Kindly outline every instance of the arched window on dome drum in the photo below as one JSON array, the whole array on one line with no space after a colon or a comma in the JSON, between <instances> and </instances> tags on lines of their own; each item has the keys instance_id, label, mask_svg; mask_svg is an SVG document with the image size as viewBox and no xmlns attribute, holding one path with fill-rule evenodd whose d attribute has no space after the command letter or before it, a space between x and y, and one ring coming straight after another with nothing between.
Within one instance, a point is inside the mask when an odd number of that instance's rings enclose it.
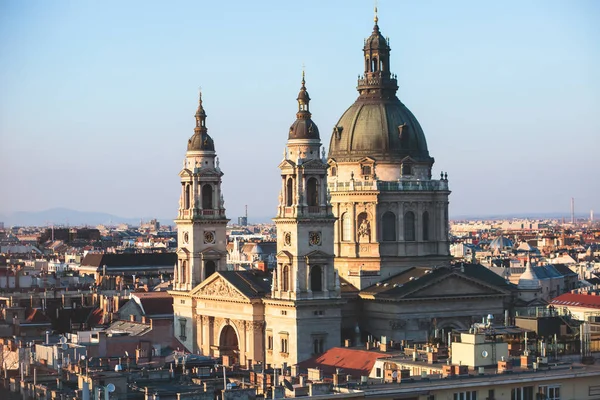
<instances>
[{"instance_id":1,"label":"arched window on dome drum","mask_svg":"<svg viewBox=\"0 0 600 400\"><path fill-rule=\"evenodd\" d=\"M380 62L379 69L380 71L384 71L384 64L383 59L380 58Z\"/></svg>"},{"instance_id":2,"label":"arched window on dome drum","mask_svg":"<svg viewBox=\"0 0 600 400\"><path fill-rule=\"evenodd\" d=\"M289 283L290 277L290 268L288 265L284 265L282 269L282 278L281 276L282 282L282 290L285 291L289 291L290 289L290 281Z\"/></svg>"},{"instance_id":3,"label":"arched window on dome drum","mask_svg":"<svg viewBox=\"0 0 600 400\"><path fill-rule=\"evenodd\" d=\"M307 194L307 205L310 206L318 206L318 182L316 178L313 177L308 179L307 184L306 192Z\"/></svg>"},{"instance_id":4,"label":"arched window on dome drum","mask_svg":"<svg viewBox=\"0 0 600 400\"><path fill-rule=\"evenodd\" d=\"M408 162L406 162L402 164L402 175L405 176L409 176L413 174L413 171L412 164Z\"/></svg>"},{"instance_id":5,"label":"arched window on dome drum","mask_svg":"<svg viewBox=\"0 0 600 400\"><path fill-rule=\"evenodd\" d=\"M373 58L372 61L372 72L377 72L378 62L377 58Z\"/></svg>"},{"instance_id":6,"label":"arched window on dome drum","mask_svg":"<svg viewBox=\"0 0 600 400\"><path fill-rule=\"evenodd\" d=\"M365 72L368 72L369 70L370 61L369 58L366 58L365 61Z\"/></svg>"},{"instance_id":7,"label":"arched window on dome drum","mask_svg":"<svg viewBox=\"0 0 600 400\"><path fill-rule=\"evenodd\" d=\"M213 209L213 190L212 185L208 184L206 184L202 186L202 208L205 209Z\"/></svg>"},{"instance_id":8,"label":"arched window on dome drum","mask_svg":"<svg viewBox=\"0 0 600 400\"><path fill-rule=\"evenodd\" d=\"M342 222L342 233L341 237L342 241L350 241L352 240L351 223L351 219L349 213L344 213L341 218Z\"/></svg>"},{"instance_id":9,"label":"arched window on dome drum","mask_svg":"<svg viewBox=\"0 0 600 400\"><path fill-rule=\"evenodd\" d=\"M289 177L286 183L286 206L292 206L293 202L293 179Z\"/></svg>"},{"instance_id":10,"label":"arched window on dome drum","mask_svg":"<svg viewBox=\"0 0 600 400\"><path fill-rule=\"evenodd\" d=\"M323 278L322 276L323 272L321 266L317 265L312 267L310 271L310 275L311 291L314 292L321 292L323 289L323 284L322 286Z\"/></svg>"},{"instance_id":11,"label":"arched window on dome drum","mask_svg":"<svg viewBox=\"0 0 600 400\"><path fill-rule=\"evenodd\" d=\"M416 240L415 229L415 215L413 212L409 211L404 214L404 240L407 241L414 241Z\"/></svg>"},{"instance_id":12,"label":"arched window on dome drum","mask_svg":"<svg viewBox=\"0 0 600 400\"><path fill-rule=\"evenodd\" d=\"M383 241L396 241L396 215L392 212L389 211L383 214L382 221L382 237Z\"/></svg>"},{"instance_id":13,"label":"arched window on dome drum","mask_svg":"<svg viewBox=\"0 0 600 400\"><path fill-rule=\"evenodd\" d=\"M216 272L216 265L214 261L210 260L209 260L205 262L205 279L206 279Z\"/></svg>"},{"instance_id":14,"label":"arched window on dome drum","mask_svg":"<svg viewBox=\"0 0 600 400\"><path fill-rule=\"evenodd\" d=\"M189 184L188 183L185 187L185 191L184 206L185 209L189 209L190 208L191 198L191 189Z\"/></svg>"},{"instance_id":15,"label":"arched window on dome drum","mask_svg":"<svg viewBox=\"0 0 600 400\"><path fill-rule=\"evenodd\" d=\"M428 211L424 211L422 217L422 240L425 241L429 241L429 215Z\"/></svg>"}]
</instances>

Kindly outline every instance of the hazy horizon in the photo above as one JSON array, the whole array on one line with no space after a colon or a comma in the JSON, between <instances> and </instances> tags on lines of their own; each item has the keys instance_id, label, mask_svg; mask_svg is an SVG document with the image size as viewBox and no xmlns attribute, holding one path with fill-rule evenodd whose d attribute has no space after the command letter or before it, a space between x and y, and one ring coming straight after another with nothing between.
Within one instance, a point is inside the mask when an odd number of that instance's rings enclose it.
<instances>
[{"instance_id":1,"label":"hazy horizon","mask_svg":"<svg viewBox=\"0 0 600 400\"><path fill-rule=\"evenodd\" d=\"M161 219L175 215L180 192L178 175L193 128L198 86L202 87L209 134L213 137L224 175L223 187L227 216L234 222L248 204L250 217L275 215L280 184L278 166L290 124L294 121L303 63L305 67L312 114L327 150L333 125L356 98L356 77L363 72L362 44L373 28L372 1L284 2L274 1L248 2L238 1L220 4L213 2L30 2L6 1L0 3L0 49L4 62L0 66L0 182L4 195L0 197L0 215L62 207L125 216L154 216ZM600 1L510 1L498 3L425 1L419 2L379 1L379 27L390 38L392 72L398 75L400 100L413 112L424 129L430 154L435 158L433 177L447 170L450 188L450 216L543 213L570 213L570 198L575 197L577 214L586 215L591 208L600 211L600 185L596 176L600 126L600 43Z\"/></svg>"}]
</instances>

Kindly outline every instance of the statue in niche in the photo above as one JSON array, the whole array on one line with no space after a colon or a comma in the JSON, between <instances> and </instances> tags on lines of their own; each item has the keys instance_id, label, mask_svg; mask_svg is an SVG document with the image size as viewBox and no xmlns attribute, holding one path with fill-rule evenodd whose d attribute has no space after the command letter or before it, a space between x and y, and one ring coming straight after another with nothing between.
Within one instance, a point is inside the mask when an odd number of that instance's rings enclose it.
<instances>
[{"instance_id":1,"label":"statue in niche","mask_svg":"<svg viewBox=\"0 0 600 400\"><path fill-rule=\"evenodd\" d=\"M357 230L359 241L363 241L370 242L370 222L366 213L361 213L358 217L358 232Z\"/></svg>"}]
</instances>

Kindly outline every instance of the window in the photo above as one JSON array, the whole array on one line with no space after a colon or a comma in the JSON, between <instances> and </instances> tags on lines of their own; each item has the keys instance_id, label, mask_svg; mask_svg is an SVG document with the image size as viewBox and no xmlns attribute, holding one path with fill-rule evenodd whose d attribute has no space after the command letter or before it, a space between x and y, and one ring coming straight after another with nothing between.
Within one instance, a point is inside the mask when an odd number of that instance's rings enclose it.
<instances>
[{"instance_id":1,"label":"window","mask_svg":"<svg viewBox=\"0 0 600 400\"><path fill-rule=\"evenodd\" d=\"M351 239L351 230L352 226L351 225L351 221L349 213L344 213L342 216L342 241L350 241Z\"/></svg>"},{"instance_id":2,"label":"window","mask_svg":"<svg viewBox=\"0 0 600 400\"><path fill-rule=\"evenodd\" d=\"M306 192L307 198L307 205L310 206L317 206L319 205L318 196L318 183L317 179L313 177L308 179L307 184Z\"/></svg>"},{"instance_id":3,"label":"window","mask_svg":"<svg viewBox=\"0 0 600 400\"><path fill-rule=\"evenodd\" d=\"M383 214L382 221L382 231L383 241L396 241L396 215L392 212L389 211Z\"/></svg>"},{"instance_id":4,"label":"window","mask_svg":"<svg viewBox=\"0 0 600 400\"><path fill-rule=\"evenodd\" d=\"M488 392L488 400L494 400L495 398L495 390L493 389L489 389Z\"/></svg>"},{"instance_id":5,"label":"window","mask_svg":"<svg viewBox=\"0 0 600 400\"><path fill-rule=\"evenodd\" d=\"M404 176L408 176L413 174L413 170L412 165L411 163L403 163L402 166L402 175ZM403 134L403 138L406 137L408 136L406 135L405 137Z\"/></svg>"},{"instance_id":6,"label":"window","mask_svg":"<svg viewBox=\"0 0 600 400\"><path fill-rule=\"evenodd\" d=\"M378 377L378 378L382 377L382 372L381 368L377 367L379 368L376 368L376 377Z\"/></svg>"},{"instance_id":7,"label":"window","mask_svg":"<svg viewBox=\"0 0 600 400\"><path fill-rule=\"evenodd\" d=\"M285 315L283 316L287 315L287 310L281 310L281 315Z\"/></svg>"},{"instance_id":8,"label":"window","mask_svg":"<svg viewBox=\"0 0 600 400\"><path fill-rule=\"evenodd\" d=\"M292 206L293 202L293 180L292 178L288 178L286 185L286 206Z\"/></svg>"},{"instance_id":9,"label":"window","mask_svg":"<svg viewBox=\"0 0 600 400\"><path fill-rule=\"evenodd\" d=\"M539 386L538 391L538 397L545 400L560 400L560 386L559 386L553 385L555 386Z\"/></svg>"},{"instance_id":10,"label":"window","mask_svg":"<svg viewBox=\"0 0 600 400\"><path fill-rule=\"evenodd\" d=\"M267 332L267 350L273 351L273 336L272 332Z\"/></svg>"},{"instance_id":11,"label":"window","mask_svg":"<svg viewBox=\"0 0 600 400\"><path fill-rule=\"evenodd\" d=\"M179 320L180 333L179 338L183 341L187 340L186 339L186 319L182 318L180 319Z\"/></svg>"},{"instance_id":12,"label":"window","mask_svg":"<svg viewBox=\"0 0 600 400\"><path fill-rule=\"evenodd\" d=\"M331 175L332 177L337 176L337 168L335 167L331 167Z\"/></svg>"},{"instance_id":13,"label":"window","mask_svg":"<svg viewBox=\"0 0 600 400\"><path fill-rule=\"evenodd\" d=\"M534 400L533 395L533 386L527 386L525 387L519 387L511 389L511 400Z\"/></svg>"},{"instance_id":14,"label":"window","mask_svg":"<svg viewBox=\"0 0 600 400\"><path fill-rule=\"evenodd\" d=\"M208 184L206 184L202 186L202 208L205 209L213 209L213 190L212 185Z\"/></svg>"},{"instance_id":15,"label":"window","mask_svg":"<svg viewBox=\"0 0 600 400\"><path fill-rule=\"evenodd\" d=\"M289 291L290 289L289 283L290 275L289 269L290 267L288 265L284 265L282 269L282 290L285 291Z\"/></svg>"},{"instance_id":16,"label":"window","mask_svg":"<svg viewBox=\"0 0 600 400\"><path fill-rule=\"evenodd\" d=\"M187 281L188 268L186 259L183 262L182 260L181 279L181 283L186 283Z\"/></svg>"},{"instance_id":17,"label":"window","mask_svg":"<svg viewBox=\"0 0 600 400\"><path fill-rule=\"evenodd\" d=\"M189 209L190 207L191 193L191 189L189 184L187 185L185 185L184 206L185 209Z\"/></svg>"},{"instance_id":18,"label":"window","mask_svg":"<svg viewBox=\"0 0 600 400\"><path fill-rule=\"evenodd\" d=\"M477 392L475 391L465 391L467 392L462 392L454 393L453 398L455 400L477 400Z\"/></svg>"},{"instance_id":19,"label":"window","mask_svg":"<svg viewBox=\"0 0 600 400\"><path fill-rule=\"evenodd\" d=\"M371 166L362 166L362 175L371 175Z\"/></svg>"},{"instance_id":20,"label":"window","mask_svg":"<svg viewBox=\"0 0 600 400\"><path fill-rule=\"evenodd\" d=\"M318 354L322 354L324 350L324 339L321 337L317 337L319 338L314 338L313 343L313 354L318 355Z\"/></svg>"},{"instance_id":21,"label":"window","mask_svg":"<svg viewBox=\"0 0 600 400\"><path fill-rule=\"evenodd\" d=\"M424 241L428 241L429 239L429 212L425 211L422 216L422 240Z\"/></svg>"},{"instance_id":22,"label":"window","mask_svg":"<svg viewBox=\"0 0 600 400\"><path fill-rule=\"evenodd\" d=\"M316 316L319 316L324 315L324 311L322 310L316 310L312 313Z\"/></svg>"},{"instance_id":23,"label":"window","mask_svg":"<svg viewBox=\"0 0 600 400\"><path fill-rule=\"evenodd\" d=\"M310 270L310 278L311 290L314 292L320 292L323 290L322 283L322 278L323 272L321 266L317 265L313 266Z\"/></svg>"},{"instance_id":24,"label":"window","mask_svg":"<svg viewBox=\"0 0 600 400\"><path fill-rule=\"evenodd\" d=\"M407 241L415 241L416 236L415 233L415 214L410 211L404 214L404 240Z\"/></svg>"},{"instance_id":25,"label":"window","mask_svg":"<svg viewBox=\"0 0 600 400\"><path fill-rule=\"evenodd\" d=\"M281 353L289 353L288 342L288 338L286 337L282 337L281 340Z\"/></svg>"}]
</instances>

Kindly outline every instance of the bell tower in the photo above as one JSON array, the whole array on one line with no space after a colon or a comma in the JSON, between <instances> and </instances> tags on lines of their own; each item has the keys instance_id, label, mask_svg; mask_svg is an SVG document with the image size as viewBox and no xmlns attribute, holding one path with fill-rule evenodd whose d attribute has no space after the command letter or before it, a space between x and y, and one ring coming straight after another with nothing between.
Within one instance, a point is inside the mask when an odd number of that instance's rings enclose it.
<instances>
[{"instance_id":1,"label":"bell tower","mask_svg":"<svg viewBox=\"0 0 600 400\"><path fill-rule=\"evenodd\" d=\"M226 269L226 225L228 221L225 214L224 200L221 190L221 179L223 175L216 154L213 140L208 134L206 124L206 115L202 102L202 97L200 92L198 108L195 116L196 124L193 135L188 141L187 151L183 164L183 168L179 174L181 181L181 191L178 214L175 221L178 229L178 263L175 270L174 285L174 290L181 291L189 291L217 270Z\"/></svg>"},{"instance_id":2,"label":"bell tower","mask_svg":"<svg viewBox=\"0 0 600 400\"><path fill-rule=\"evenodd\" d=\"M267 344L267 363L280 364L284 362L294 364L340 344L341 309L340 282L334 266L333 240L335 219L329 202L327 188L327 162L324 148L321 152L321 142L318 128L312 120L309 108L310 98L306 88L303 72L302 85L297 98L298 108L296 121L290 127L282 161L279 165L281 172L281 189L275 222L277 230L277 266L273 274L271 297L265 301Z\"/></svg>"}]
</instances>

